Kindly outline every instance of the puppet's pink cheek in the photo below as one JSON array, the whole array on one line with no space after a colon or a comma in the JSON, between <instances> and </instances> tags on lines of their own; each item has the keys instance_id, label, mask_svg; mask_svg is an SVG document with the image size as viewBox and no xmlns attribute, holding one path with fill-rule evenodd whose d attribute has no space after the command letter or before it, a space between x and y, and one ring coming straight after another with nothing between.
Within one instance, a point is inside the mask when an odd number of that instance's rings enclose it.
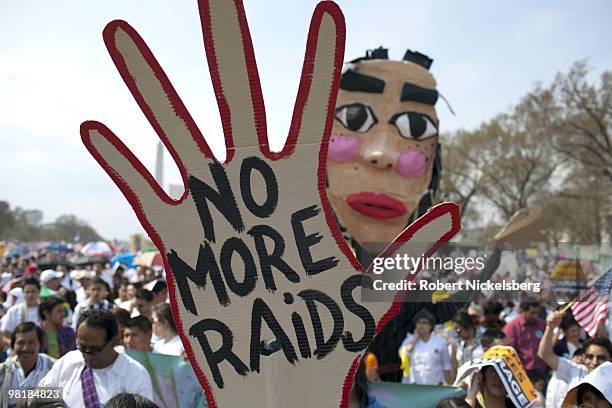
<instances>
[{"instance_id":1,"label":"puppet's pink cheek","mask_svg":"<svg viewBox=\"0 0 612 408\"><path fill-rule=\"evenodd\" d=\"M420 150L411 150L400 154L396 167L396 171L402 175L406 177L416 177L420 176L425 172L427 164L427 156Z\"/></svg>"},{"instance_id":2,"label":"puppet's pink cheek","mask_svg":"<svg viewBox=\"0 0 612 408\"><path fill-rule=\"evenodd\" d=\"M339 162L344 162L352 160L359 152L359 142L357 137L334 134L332 134L329 145L328 156L328 160Z\"/></svg>"}]
</instances>

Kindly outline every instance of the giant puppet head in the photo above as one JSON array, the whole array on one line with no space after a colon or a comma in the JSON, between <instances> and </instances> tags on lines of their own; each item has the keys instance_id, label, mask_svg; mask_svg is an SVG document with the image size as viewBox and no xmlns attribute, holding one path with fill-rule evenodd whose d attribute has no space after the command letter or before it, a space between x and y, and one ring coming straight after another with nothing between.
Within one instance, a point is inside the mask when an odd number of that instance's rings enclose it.
<instances>
[{"instance_id":1,"label":"giant puppet head","mask_svg":"<svg viewBox=\"0 0 612 408\"><path fill-rule=\"evenodd\" d=\"M336 108L335 118L328 153L327 174L328 180L328 196L339 222L358 243L389 243L407 226L421 199L436 188L439 172L438 118L434 106L438 98L435 81L429 70L432 60L419 53L407 51L403 61L391 61L387 59L387 50L381 48L368 52L367 56L349 63L342 74Z\"/></svg>"}]
</instances>

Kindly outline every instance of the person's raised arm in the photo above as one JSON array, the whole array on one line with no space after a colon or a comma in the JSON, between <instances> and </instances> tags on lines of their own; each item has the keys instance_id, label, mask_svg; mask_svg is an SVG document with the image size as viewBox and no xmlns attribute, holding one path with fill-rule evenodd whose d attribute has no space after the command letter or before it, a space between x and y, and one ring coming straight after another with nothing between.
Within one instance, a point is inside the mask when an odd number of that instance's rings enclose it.
<instances>
[{"instance_id":1,"label":"person's raised arm","mask_svg":"<svg viewBox=\"0 0 612 408\"><path fill-rule=\"evenodd\" d=\"M449 352L448 347L444 347L441 354L444 373L445 385L451 386L454 381L455 375L453 372L453 364L451 360L451 357Z\"/></svg>"},{"instance_id":2,"label":"person's raised arm","mask_svg":"<svg viewBox=\"0 0 612 408\"><path fill-rule=\"evenodd\" d=\"M2 331L1 333L0 344L0 348L4 349L8 347L10 345L11 341L11 334L13 334L9 331Z\"/></svg>"},{"instance_id":3,"label":"person's raised arm","mask_svg":"<svg viewBox=\"0 0 612 408\"><path fill-rule=\"evenodd\" d=\"M451 346L451 356L450 354L451 360L451 366L452 366L451 370L451 374L452 378L456 378L457 373L458 369L457 350L457 343L453 342Z\"/></svg>"},{"instance_id":4,"label":"person's raised arm","mask_svg":"<svg viewBox=\"0 0 612 408\"><path fill-rule=\"evenodd\" d=\"M480 372L475 372L472 376L470 384L467 395L465 401L472 407L477 407L477 396L480 391L480 388L483 377L482 373Z\"/></svg>"},{"instance_id":5,"label":"person's raised arm","mask_svg":"<svg viewBox=\"0 0 612 408\"><path fill-rule=\"evenodd\" d=\"M2 350L10 345L11 339L12 330L9 329L9 323L10 317L8 311L0 320L0 345L2 346Z\"/></svg>"},{"instance_id":6,"label":"person's raised arm","mask_svg":"<svg viewBox=\"0 0 612 408\"><path fill-rule=\"evenodd\" d=\"M444 375L445 381L444 385L447 386L451 386L453 383L453 378L454 376L451 370L444 370Z\"/></svg>"},{"instance_id":7,"label":"person's raised arm","mask_svg":"<svg viewBox=\"0 0 612 408\"><path fill-rule=\"evenodd\" d=\"M553 353L553 333L555 328L559 326L563 316L562 312L558 311L549 315L546 321L547 325L543 336L539 344L538 355L551 369L556 370L559 362L559 357Z\"/></svg>"},{"instance_id":8,"label":"person's raised arm","mask_svg":"<svg viewBox=\"0 0 612 408\"><path fill-rule=\"evenodd\" d=\"M407 354L411 353L414 347L419 340L420 338L418 334L418 333L415 332L411 339L405 346L405 350Z\"/></svg>"}]
</instances>

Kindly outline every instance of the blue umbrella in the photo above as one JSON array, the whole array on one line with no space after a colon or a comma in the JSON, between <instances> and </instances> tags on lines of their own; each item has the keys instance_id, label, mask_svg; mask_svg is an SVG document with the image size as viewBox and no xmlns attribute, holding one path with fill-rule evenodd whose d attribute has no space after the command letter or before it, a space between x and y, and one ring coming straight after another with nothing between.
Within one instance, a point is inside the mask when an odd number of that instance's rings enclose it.
<instances>
[{"instance_id":1,"label":"blue umbrella","mask_svg":"<svg viewBox=\"0 0 612 408\"><path fill-rule=\"evenodd\" d=\"M127 253L122 253L112 258L111 259L110 261L113 267L116 263L120 263L125 265L129 268L134 268L133 261L136 255L135 254L130 252L125 252Z\"/></svg>"},{"instance_id":2,"label":"blue umbrella","mask_svg":"<svg viewBox=\"0 0 612 408\"><path fill-rule=\"evenodd\" d=\"M61 252L71 252L71 249L66 246L66 245L59 243L50 243L44 248L47 250Z\"/></svg>"},{"instance_id":3,"label":"blue umbrella","mask_svg":"<svg viewBox=\"0 0 612 408\"><path fill-rule=\"evenodd\" d=\"M24 255L27 251L27 249L25 247L21 246L15 246L15 247L9 250L5 255L6 258L12 258L10 257L20 256Z\"/></svg>"}]
</instances>

